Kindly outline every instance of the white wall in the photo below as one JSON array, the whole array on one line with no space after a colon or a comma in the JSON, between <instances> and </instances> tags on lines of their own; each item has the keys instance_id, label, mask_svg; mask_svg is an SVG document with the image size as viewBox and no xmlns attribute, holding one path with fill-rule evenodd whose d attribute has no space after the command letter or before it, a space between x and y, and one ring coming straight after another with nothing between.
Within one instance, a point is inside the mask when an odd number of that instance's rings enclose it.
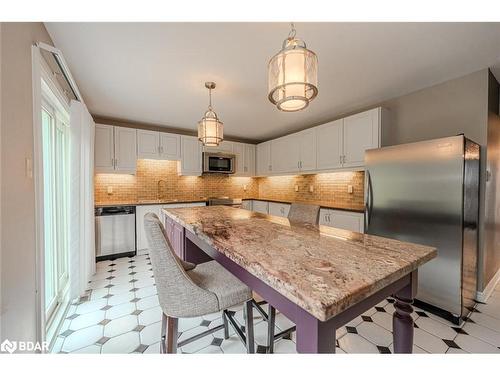
<instances>
[{"instance_id":1,"label":"white wall","mask_svg":"<svg viewBox=\"0 0 500 375\"><path fill-rule=\"evenodd\" d=\"M33 119L31 45L39 41L53 44L42 23L3 23L0 36L2 48L1 61L1 158L1 197L0 201L2 230L1 243L1 291L2 303L1 324L2 328L0 340L7 338L14 340L35 340L37 323L36 314L36 269L34 180L25 174L25 159L33 159Z\"/></svg>"}]
</instances>

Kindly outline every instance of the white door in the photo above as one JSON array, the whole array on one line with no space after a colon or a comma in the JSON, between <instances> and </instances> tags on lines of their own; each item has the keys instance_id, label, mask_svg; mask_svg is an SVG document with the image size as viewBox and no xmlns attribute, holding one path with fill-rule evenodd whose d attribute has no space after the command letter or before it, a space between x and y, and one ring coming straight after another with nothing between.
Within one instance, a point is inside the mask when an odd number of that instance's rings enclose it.
<instances>
[{"instance_id":1,"label":"white door","mask_svg":"<svg viewBox=\"0 0 500 375\"><path fill-rule=\"evenodd\" d=\"M217 146L205 146L204 149L205 152L215 152L228 153L232 153L233 151L233 142L229 141L223 141Z\"/></svg>"},{"instance_id":2,"label":"white door","mask_svg":"<svg viewBox=\"0 0 500 375\"><path fill-rule=\"evenodd\" d=\"M343 134L344 144L344 157L343 166L345 167L364 166L364 154L366 150L380 147L379 136L379 108L377 108L372 110L344 118Z\"/></svg>"},{"instance_id":3,"label":"white door","mask_svg":"<svg viewBox=\"0 0 500 375\"><path fill-rule=\"evenodd\" d=\"M245 176L253 176L255 175L256 155L256 146L251 144L245 144L244 165Z\"/></svg>"},{"instance_id":4,"label":"white door","mask_svg":"<svg viewBox=\"0 0 500 375\"><path fill-rule=\"evenodd\" d=\"M239 143L235 142L232 149L236 159L235 164L235 175L238 176L244 176L246 175L245 168L245 146L243 143Z\"/></svg>"},{"instance_id":5,"label":"white door","mask_svg":"<svg viewBox=\"0 0 500 375\"><path fill-rule=\"evenodd\" d=\"M159 132L155 131L141 130L137 130L137 149L138 159L159 159Z\"/></svg>"},{"instance_id":6,"label":"white door","mask_svg":"<svg viewBox=\"0 0 500 375\"><path fill-rule=\"evenodd\" d=\"M181 169L179 173L181 175L193 175L197 176L201 175L202 171L201 144L197 138L192 136L181 136Z\"/></svg>"},{"instance_id":7,"label":"white door","mask_svg":"<svg viewBox=\"0 0 500 375\"><path fill-rule=\"evenodd\" d=\"M253 211L262 213L267 214L268 214L268 202L266 201L262 201L254 200L253 203Z\"/></svg>"},{"instance_id":8,"label":"white door","mask_svg":"<svg viewBox=\"0 0 500 375\"><path fill-rule=\"evenodd\" d=\"M274 173L284 173L295 172L299 170L300 155L299 144L299 138L296 134L272 140L272 164Z\"/></svg>"},{"instance_id":9,"label":"white door","mask_svg":"<svg viewBox=\"0 0 500 375\"><path fill-rule=\"evenodd\" d=\"M343 144L342 127L343 129L343 120L341 119L320 126L316 128L317 165L318 170L339 168L342 166Z\"/></svg>"},{"instance_id":10,"label":"white door","mask_svg":"<svg viewBox=\"0 0 500 375\"><path fill-rule=\"evenodd\" d=\"M300 162L299 166L301 171L308 171L315 170L317 165L316 156L316 143L315 128L303 131L297 134L299 138L300 156Z\"/></svg>"},{"instance_id":11,"label":"white door","mask_svg":"<svg viewBox=\"0 0 500 375\"><path fill-rule=\"evenodd\" d=\"M175 134L163 133L160 132L160 143L159 141L160 147L160 158L164 160L180 160L181 154L180 135Z\"/></svg>"},{"instance_id":12,"label":"white door","mask_svg":"<svg viewBox=\"0 0 500 375\"><path fill-rule=\"evenodd\" d=\"M241 208L247 210L252 211L253 209L253 204L252 200L243 200L242 203Z\"/></svg>"},{"instance_id":13,"label":"white door","mask_svg":"<svg viewBox=\"0 0 500 375\"><path fill-rule=\"evenodd\" d=\"M322 208L320 210L319 224L322 225L328 226L332 226L331 221L331 210Z\"/></svg>"},{"instance_id":14,"label":"white door","mask_svg":"<svg viewBox=\"0 0 500 375\"><path fill-rule=\"evenodd\" d=\"M136 129L120 127L115 127L114 131L115 149L115 171L130 173L135 173L136 169L137 155L137 148Z\"/></svg>"},{"instance_id":15,"label":"white door","mask_svg":"<svg viewBox=\"0 0 500 375\"><path fill-rule=\"evenodd\" d=\"M114 172L114 147L113 130L113 126L100 124L95 124L95 135L94 156L95 172L99 173Z\"/></svg>"},{"instance_id":16,"label":"white door","mask_svg":"<svg viewBox=\"0 0 500 375\"><path fill-rule=\"evenodd\" d=\"M256 154L256 171L258 176L267 175L272 172L271 155L271 141L266 141L268 142L261 143L257 145Z\"/></svg>"}]
</instances>

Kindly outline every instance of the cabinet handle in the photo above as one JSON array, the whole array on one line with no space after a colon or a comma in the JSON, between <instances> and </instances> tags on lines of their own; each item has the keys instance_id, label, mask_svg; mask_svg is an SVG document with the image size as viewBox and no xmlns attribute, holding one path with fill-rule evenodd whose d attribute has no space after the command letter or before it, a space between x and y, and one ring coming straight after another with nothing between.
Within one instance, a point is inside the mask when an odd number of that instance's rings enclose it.
<instances>
[{"instance_id":1,"label":"cabinet handle","mask_svg":"<svg viewBox=\"0 0 500 375\"><path fill-rule=\"evenodd\" d=\"M343 156L341 155L340 154L339 159L340 164L342 164Z\"/></svg>"}]
</instances>

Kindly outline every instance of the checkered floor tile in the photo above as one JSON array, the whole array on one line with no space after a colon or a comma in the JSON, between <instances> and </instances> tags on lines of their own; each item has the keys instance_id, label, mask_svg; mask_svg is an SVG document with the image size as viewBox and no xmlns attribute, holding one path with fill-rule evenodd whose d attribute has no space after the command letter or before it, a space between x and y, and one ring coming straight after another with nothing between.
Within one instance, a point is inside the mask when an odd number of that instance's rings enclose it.
<instances>
[{"instance_id":1,"label":"checkered floor tile","mask_svg":"<svg viewBox=\"0 0 500 375\"><path fill-rule=\"evenodd\" d=\"M52 351L58 353L159 353L161 314L150 261L147 254L130 258L121 258L111 261L98 262L96 272L85 295L71 305ZM428 312L418 309L412 314L415 322L414 353L500 353L500 286L497 287L487 304L479 304L460 328ZM391 327L394 300L388 298L356 318L337 331L337 353L391 353L393 349ZM232 329L230 339L224 339L221 330L181 347L180 353L245 353L245 348ZM183 340L220 324L222 320L220 313L194 318L179 320L179 340ZM256 352L265 352L267 324L255 310L254 317ZM295 334L289 339L280 339L275 346L275 353L295 353ZM276 333L294 325L286 317L278 313L276 317ZM237 323L244 325L242 306L235 306L232 310Z\"/></svg>"}]
</instances>

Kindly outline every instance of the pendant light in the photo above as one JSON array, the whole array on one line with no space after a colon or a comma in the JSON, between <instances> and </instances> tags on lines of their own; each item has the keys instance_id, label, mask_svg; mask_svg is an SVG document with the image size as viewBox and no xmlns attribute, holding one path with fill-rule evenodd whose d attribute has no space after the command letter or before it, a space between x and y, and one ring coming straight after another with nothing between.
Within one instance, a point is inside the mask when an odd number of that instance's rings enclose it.
<instances>
[{"instance_id":1,"label":"pendant light","mask_svg":"<svg viewBox=\"0 0 500 375\"><path fill-rule=\"evenodd\" d=\"M288 112L298 111L306 108L309 104L318 94L317 83L318 60L316 54L312 51L306 48L306 43L296 37L296 31L292 22L290 32L287 39L285 39L282 45L282 49L274 56L271 59L268 66L268 86L269 90L268 97L271 102L276 105L278 109Z\"/></svg>"},{"instance_id":2,"label":"pendant light","mask_svg":"<svg viewBox=\"0 0 500 375\"><path fill-rule=\"evenodd\" d=\"M209 105L207 110L202 118L198 123L198 139L202 142L204 146L218 146L223 140L223 124L218 118L217 114L213 111L212 107L211 96L211 90L215 89L216 85L214 82L206 82L205 86L209 91Z\"/></svg>"}]
</instances>

